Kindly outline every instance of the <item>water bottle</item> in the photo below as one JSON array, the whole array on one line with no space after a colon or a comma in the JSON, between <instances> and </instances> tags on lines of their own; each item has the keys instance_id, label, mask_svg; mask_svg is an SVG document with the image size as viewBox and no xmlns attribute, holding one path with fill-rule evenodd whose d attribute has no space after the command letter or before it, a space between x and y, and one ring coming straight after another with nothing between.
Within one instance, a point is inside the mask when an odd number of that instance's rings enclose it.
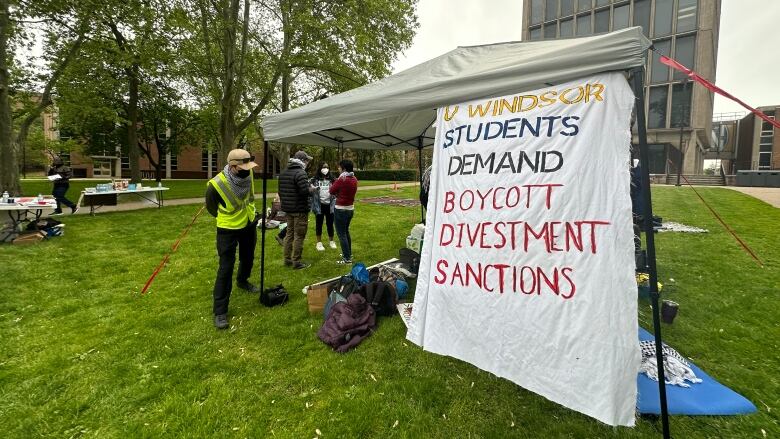
<instances>
[{"instance_id":1,"label":"water bottle","mask_svg":"<svg viewBox=\"0 0 780 439\"><path fill-rule=\"evenodd\" d=\"M43 201L43 197L42 194L39 193L37 197L37 201L39 202Z\"/></svg>"},{"instance_id":2,"label":"water bottle","mask_svg":"<svg viewBox=\"0 0 780 439\"><path fill-rule=\"evenodd\" d=\"M2 202L3 204L7 204L8 203L9 195L8 191L4 191L2 195Z\"/></svg>"}]
</instances>

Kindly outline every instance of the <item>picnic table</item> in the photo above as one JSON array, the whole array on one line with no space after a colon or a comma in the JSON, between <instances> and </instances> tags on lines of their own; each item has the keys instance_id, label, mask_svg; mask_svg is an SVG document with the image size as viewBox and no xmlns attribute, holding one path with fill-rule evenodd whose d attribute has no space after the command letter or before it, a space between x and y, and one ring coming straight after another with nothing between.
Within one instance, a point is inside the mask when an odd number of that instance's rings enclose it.
<instances>
[{"instance_id":1,"label":"picnic table","mask_svg":"<svg viewBox=\"0 0 780 439\"><path fill-rule=\"evenodd\" d=\"M117 205L119 195L125 195L132 194L146 201L148 201L156 205L160 209L164 204L163 192L170 189L166 187L142 187L144 188L129 190L89 191L83 190L76 205L81 205L83 199L85 205L90 206L90 215L93 215L101 207L108 205Z\"/></svg>"},{"instance_id":2,"label":"picnic table","mask_svg":"<svg viewBox=\"0 0 780 439\"><path fill-rule=\"evenodd\" d=\"M15 197L13 203L0 203L0 212L5 211L11 220L11 229L4 229L3 236L0 236L0 242L4 242L21 230L21 226L24 222L31 221L37 222L45 211L54 211L57 207L56 200L52 198L43 198L42 201L38 201L37 197ZM30 219L28 215L34 215L34 219Z\"/></svg>"}]
</instances>

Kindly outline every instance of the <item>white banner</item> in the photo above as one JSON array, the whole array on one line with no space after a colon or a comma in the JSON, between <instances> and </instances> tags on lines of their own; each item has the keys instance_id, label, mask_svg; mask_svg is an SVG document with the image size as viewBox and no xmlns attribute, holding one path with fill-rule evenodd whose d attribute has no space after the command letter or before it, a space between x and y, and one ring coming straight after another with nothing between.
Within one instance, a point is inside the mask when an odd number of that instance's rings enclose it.
<instances>
[{"instance_id":1,"label":"white banner","mask_svg":"<svg viewBox=\"0 0 780 439\"><path fill-rule=\"evenodd\" d=\"M630 119L634 96L622 74L608 72L557 86L490 99L481 99L439 109L424 245L412 316L407 338L429 351L458 358L514 382L553 401L612 425L635 425L636 381L640 358L637 335L637 299L629 185Z\"/></svg>"}]
</instances>

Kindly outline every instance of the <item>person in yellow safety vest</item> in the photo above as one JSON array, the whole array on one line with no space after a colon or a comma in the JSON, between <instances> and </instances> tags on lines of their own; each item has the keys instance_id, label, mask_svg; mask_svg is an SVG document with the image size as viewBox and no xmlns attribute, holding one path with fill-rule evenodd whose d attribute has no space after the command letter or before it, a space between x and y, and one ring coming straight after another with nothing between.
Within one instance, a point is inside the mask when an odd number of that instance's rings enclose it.
<instances>
[{"instance_id":1,"label":"person in yellow safety vest","mask_svg":"<svg viewBox=\"0 0 780 439\"><path fill-rule=\"evenodd\" d=\"M219 261L219 265L213 291L214 326L219 329L225 329L229 327L227 315L229 300L232 289L232 276L236 258L235 253L238 246L239 266L237 274L237 287L252 293L259 293L261 289L249 282L254 260L254 253L257 240L257 224L260 216L254 204L254 193L252 169L258 166L254 161L254 157L247 151L242 149L234 149L228 153L226 167L208 182L205 197L206 207L210 214L216 218L217 227L216 244Z\"/></svg>"}]
</instances>

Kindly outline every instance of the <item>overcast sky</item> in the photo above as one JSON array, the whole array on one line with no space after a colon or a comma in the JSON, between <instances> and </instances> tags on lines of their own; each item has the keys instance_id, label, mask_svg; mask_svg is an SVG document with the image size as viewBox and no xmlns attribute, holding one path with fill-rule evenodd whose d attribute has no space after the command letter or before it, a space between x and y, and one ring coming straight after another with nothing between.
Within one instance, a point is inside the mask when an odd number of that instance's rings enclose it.
<instances>
[{"instance_id":1,"label":"overcast sky","mask_svg":"<svg viewBox=\"0 0 780 439\"><path fill-rule=\"evenodd\" d=\"M780 105L780 86L776 82L780 75L780 53L777 36L780 25L780 0L722 0L722 4L716 84L751 106ZM411 48L401 55L394 65L394 72L408 68L460 46L522 40L522 0L420 0L418 7L419 27ZM714 112L746 111L740 105L716 95Z\"/></svg>"}]
</instances>

